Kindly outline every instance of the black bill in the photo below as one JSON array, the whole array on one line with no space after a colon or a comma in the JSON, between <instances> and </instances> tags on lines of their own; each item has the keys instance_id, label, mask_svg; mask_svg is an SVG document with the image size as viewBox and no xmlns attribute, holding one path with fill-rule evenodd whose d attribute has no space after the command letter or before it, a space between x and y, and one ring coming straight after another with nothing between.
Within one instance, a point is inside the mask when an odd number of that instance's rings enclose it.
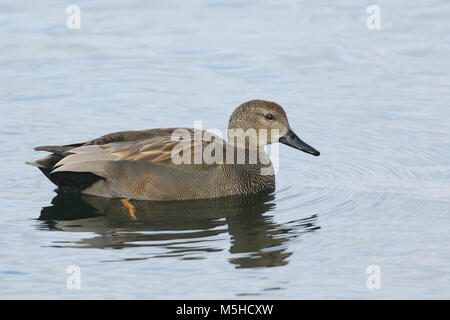
<instances>
[{"instance_id":1,"label":"black bill","mask_svg":"<svg viewBox=\"0 0 450 320\"><path fill-rule=\"evenodd\" d=\"M279 139L279 142L287 145L307 153L311 154L315 156L319 156L320 152L304 142L291 130L289 129L287 133Z\"/></svg>"}]
</instances>

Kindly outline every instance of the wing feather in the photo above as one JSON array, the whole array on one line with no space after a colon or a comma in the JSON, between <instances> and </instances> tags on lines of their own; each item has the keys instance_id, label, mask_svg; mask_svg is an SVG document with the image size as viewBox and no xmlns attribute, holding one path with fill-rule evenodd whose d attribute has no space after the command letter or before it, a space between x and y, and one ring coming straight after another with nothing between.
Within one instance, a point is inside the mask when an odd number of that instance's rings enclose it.
<instances>
[{"instance_id":1,"label":"wing feather","mask_svg":"<svg viewBox=\"0 0 450 320\"><path fill-rule=\"evenodd\" d=\"M171 133L170 129L160 129L159 134L154 133L151 137L132 141L121 141L108 143L99 145L90 144L74 148L70 150L70 154L54 165L52 173L64 171L85 172L90 172L103 177L107 175L105 167L112 162L129 161L135 161L146 162L165 166L180 167L172 161L172 153L174 149L180 142L180 140L172 140ZM187 143L182 152L190 152L191 159L194 159L196 152L202 152L209 142L195 137L193 129L186 129L191 135L191 140Z\"/></svg>"},{"instance_id":2,"label":"wing feather","mask_svg":"<svg viewBox=\"0 0 450 320\"><path fill-rule=\"evenodd\" d=\"M103 177L107 177L106 166L112 161L100 160L95 160L93 161L89 161L73 162L65 164L53 170L51 173L66 171L77 172L89 172L97 175Z\"/></svg>"}]
</instances>

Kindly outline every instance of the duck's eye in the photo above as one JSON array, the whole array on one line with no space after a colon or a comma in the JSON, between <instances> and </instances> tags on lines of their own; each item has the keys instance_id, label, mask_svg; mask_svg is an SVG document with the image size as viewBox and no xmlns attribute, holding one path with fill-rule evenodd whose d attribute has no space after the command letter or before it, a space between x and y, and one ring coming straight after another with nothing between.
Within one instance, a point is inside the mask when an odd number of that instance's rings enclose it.
<instances>
[{"instance_id":1,"label":"duck's eye","mask_svg":"<svg viewBox=\"0 0 450 320\"><path fill-rule=\"evenodd\" d=\"M273 120L274 118L272 114L266 114L265 117L267 120Z\"/></svg>"}]
</instances>

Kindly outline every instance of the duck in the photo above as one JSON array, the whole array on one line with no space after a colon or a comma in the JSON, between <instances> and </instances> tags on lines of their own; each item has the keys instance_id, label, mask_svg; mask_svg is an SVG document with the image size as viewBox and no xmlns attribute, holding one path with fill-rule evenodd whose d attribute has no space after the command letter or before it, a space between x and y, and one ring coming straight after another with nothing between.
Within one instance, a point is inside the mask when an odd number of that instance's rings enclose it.
<instances>
[{"instance_id":1,"label":"duck","mask_svg":"<svg viewBox=\"0 0 450 320\"><path fill-rule=\"evenodd\" d=\"M263 100L250 100L237 107L232 113L228 123L227 141L217 134L195 128L158 128L146 130L114 132L89 141L59 146L37 146L34 150L50 152L45 158L26 163L38 168L59 190L109 198L120 198L132 215L133 206L127 200L151 200L156 201L206 199L257 193L275 189L275 175L270 158L265 152L264 147L278 142L318 157L321 153L300 139L290 127L286 113L280 105L274 102Z\"/></svg>"}]
</instances>

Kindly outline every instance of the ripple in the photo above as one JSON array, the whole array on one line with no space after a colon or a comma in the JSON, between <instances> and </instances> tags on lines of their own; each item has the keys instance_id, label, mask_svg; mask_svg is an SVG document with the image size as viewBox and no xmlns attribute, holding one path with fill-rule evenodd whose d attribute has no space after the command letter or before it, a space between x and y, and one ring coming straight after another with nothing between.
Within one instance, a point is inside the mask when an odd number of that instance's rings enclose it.
<instances>
[{"instance_id":1,"label":"ripple","mask_svg":"<svg viewBox=\"0 0 450 320\"><path fill-rule=\"evenodd\" d=\"M353 132L352 127L348 131L348 137L342 134L333 141L343 140L338 149L330 144L320 148L323 154L318 158L303 158L303 155L288 156L286 161L282 160L282 164L277 176L277 184L276 197L278 210L285 211L299 209L308 213L320 212L322 217L351 211L356 214L385 195L393 199L398 194L406 195L413 200L419 195L426 200L444 201L450 199L450 166L444 155L449 153L450 149L446 143L449 135L441 136L442 144L435 140L435 135L428 135L424 128L404 129L397 128L400 139L392 139L382 128L369 125L364 130L364 134ZM404 140L414 142L405 145Z\"/></svg>"}]
</instances>

